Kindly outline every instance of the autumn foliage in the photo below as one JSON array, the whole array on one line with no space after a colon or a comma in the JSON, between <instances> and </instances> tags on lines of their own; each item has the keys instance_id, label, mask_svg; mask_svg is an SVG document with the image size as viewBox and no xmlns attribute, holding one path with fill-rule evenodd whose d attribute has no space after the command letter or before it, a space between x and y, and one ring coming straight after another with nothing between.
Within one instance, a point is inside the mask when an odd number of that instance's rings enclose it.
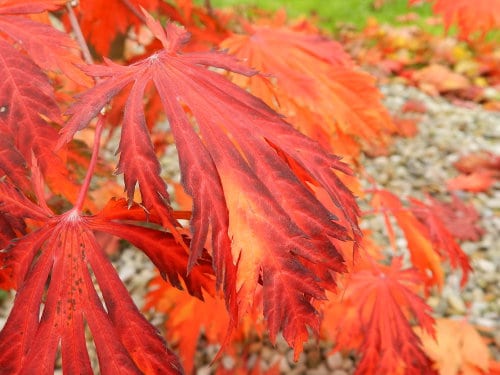
<instances>
[{"instance_id":1,"label":"autumn foliage","mask_svg":"<svg viewBox=\"0 0 500 375\"><path fill-rule=\"evenodd\" d=\"M355 350L360 356L358 374L433 374L440 357L437 351L429 354L423 347L435 334L431 311L421 297L443 283L443 262L461 270L464 283L472 269L458 243L443 202L400 197L377 187L363 191L356 176L362 173L359 155L384 153L394 136L405 134L383 106L374 78L360 69L339 43L331 40L306 21L291 25L281 14L254 22L179 0L174 6L158 0L83 1L75 7L63 0L0 0L0 191L0 287L17 290L14 306L0 336L0 374L52 374L57 357L65 374L91 374L98 368L102 374L165 374L192 373L195 348L202 331L207 341L222 344L222 352L252 332L268 336L273 344L280 333L298 356L310 336L331 339L339 350ZM115 236L143 251L160 271L147 298L147 307L167 313L166 339L180 349L180 359L137 308L104 252L101 236ZM359 226L362 215L355 196L367 198L374 213L386 217L389 241L395 242L391 216L406 236L412 265L404 264L401 258L384 259L384 253ZM182 188L187 196L180 211L173 208L162 171L162 146L173 138L179 156ZM87 352L88 340L96 347L98 365ZM123 175L124 195L116 186L113 174ZM168 131L160 129L158 123L168 123Z\"/></svg>"}]
</instances>

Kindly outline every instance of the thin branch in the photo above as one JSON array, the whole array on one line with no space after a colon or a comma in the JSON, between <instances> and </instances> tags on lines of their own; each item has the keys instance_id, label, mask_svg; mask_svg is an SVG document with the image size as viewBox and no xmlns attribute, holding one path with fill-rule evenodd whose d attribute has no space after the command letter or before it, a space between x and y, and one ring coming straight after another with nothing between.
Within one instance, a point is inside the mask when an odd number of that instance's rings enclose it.
<instances>
[{"instance_id":1,"label":"thin branch","mask_svg":"<svg viewBox=\"0 0 500 375\"><path fill-rule=\"evenodd\" d=\"M74 207L75 210L80 211L82 210L83 206L90 184L96 166L99 153L100 143L102 132L105 122L106 116L101 113L99 115L95 130L94 142L92 152L90 163L84 180Z\"/></svg>"},{"instance_id":2,"label":"thin branch","mask_svg":"<svg viewBox=\"0 0 500 375\"><path fill-rule=\"evenodd\" d=\"M147 22L145 16L139 11L137 9L129 0L121 0L121 1L134 15L140 19L143 24L146 24Z\"/></svg>"},{"instance_id":3,"label":"thin branch","mask_svg":"<svg viewBox=\"0 0 500 375\"><path fill-rule=\"evenodd\" d=\"M204 2L206 10L207 10L208 15L215 18L215 13L213 9L213 7L211 3L211 0L205 0Z\"/></svg>"},{"instance_id":4,"label":"thin branch","mask_svg":"<svg viewBox=\"0 0 500 375\"><path fill-rule=\"evenodd\" d=\"M75 38L80 46L85 62L90 65L93 64L93 59L88 46L84 37L77 19L72 7L69 2L65 4L68 14L71 26L75 34Z\"/></svg>"}]
</instances>

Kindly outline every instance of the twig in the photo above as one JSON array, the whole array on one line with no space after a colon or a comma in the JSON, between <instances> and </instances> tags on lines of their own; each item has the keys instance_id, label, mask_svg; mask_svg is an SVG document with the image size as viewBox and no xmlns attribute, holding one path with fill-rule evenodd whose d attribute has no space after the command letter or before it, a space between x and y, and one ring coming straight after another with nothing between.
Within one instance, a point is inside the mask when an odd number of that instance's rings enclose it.
<instances>
[{"instance_id":1,"label":"twig","mask_svg":"<svg viewBox=\"0 0 500 375\"><path fill-rule=\"evenodd\" d=\"M142 13L138 11L136 7L128 0L121 0L121 1L134 15L140 19L143 24L145 24L147 23L146 19Z\"/></svg>"},{"instance_id":2,"label":"twig","mask_svg":"<svg viewBox=\"0 0 500 375\"><path fill-rule=\"evenodd\" d=\"M101 113L99 115L95 130L94 142L92 150L92 154L88 169L85 178L83 182L76 202L74 208L77 211L81 211L87 194L97 161L99 152L100 145L100 141L105 121L106 116Z\"/></svg>"},{"instance_id":3,"label":"twig","mask_svg":"<svg viewBox=\"0 0 500 375\"><path fill-rule=\"evenodd\" d=\"M87 44L80 27L72 7L69 2L66 5L71 26L75 34L75 38L80 46L85 62L90 65L93 64L93 59Z\"/></svg>"}]
</instances>

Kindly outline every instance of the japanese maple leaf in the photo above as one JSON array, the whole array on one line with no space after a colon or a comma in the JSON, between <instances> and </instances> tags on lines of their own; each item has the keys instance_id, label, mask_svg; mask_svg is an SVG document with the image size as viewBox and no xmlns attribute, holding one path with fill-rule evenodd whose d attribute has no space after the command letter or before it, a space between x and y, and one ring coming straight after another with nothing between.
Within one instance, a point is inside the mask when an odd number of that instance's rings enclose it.
<instances>
[{"instance_id":1,"label":"japanese maple leaf","mask_svg":"<svg viewBox=\"0 0 500 375\"><path fill-rule=\"evenodd\" d=\"M236 330L230 330L230 318L227 313L223 296L217 295L214 289L204 293L203 300L193 297L165 283L159 276L150 282L152 290L147 294L145 308L146 310L151 308L168 316L164 324L168 342L176 346L187 374L192 374L195 362L195 356L199 343L199 338L203 334L204 340L209 344L220 345L225 354L230 350L236 345L228 345L237 341L244 342L249 339L250 333L262 335L263 330L262 311L255 310L245 315Z\"/></svg>"},{"instance_id":2,"label":"japanese maple leaf","mask_svg":"<svg viewBox=\"0 0 500 375\"><path fill-rule=\"evenodd\" d=\"M474 192L486 191L492 187L495 183L500 180L500 156L486 151L478 152L466 155L460 158L454 165L457 170L462 173L458 176L447 181L448 190L464 190Z\"/></svg>"},{"instance_id":3,"label":"japanese maple leaf","mask_svg":"<svg viewBox=\"0 0 500 375\"><path fill-rule=\"evenodd\" d=\"M180 48L188 41L188 34L181 28L169 23L165 30L147 14L149 27L165 48L146 59L124 67L106 60L106 66L94 66L87 69L90 74L100 78L99 83L81 96L79 101L68 110L71 117L63 129L59 144L69 141L77 131L85 127L114 96L127 86L131 86L123 120L118 171L123 173L129 199L133 197L135 186L139 185L144 207L148 210L155 209L162 218L162 223L174 233L175 226L167 200L168 196L145 122L142 104L143 93L148 83L153 83L160 97L174 136L179 155L183 187L193 198L192 234L190 268L194 265L209 237L218 287L224 285L226 299L232 316L245 312L252 305L257 284L263 283L264 314L273 340L279 330L283 329L285 337L298 351L308 336L308 326L317 331L320 318L311 301L325 299L324 289L334 287L334 273L344 271L343 260L332 241L358 239L360 234L357 224L358 208L352 195L334 172L351 173L346 165L294 129L260 100L234 85L221 75L206 68L212 66L248 75L256 72L239 64L233 57L217 52L181 53ZM335 216L318 201L309 188L317 184L326 191L339 210L339 218Z\"/></svg>"},{"instance_id":4,"label":"japanese maple leaf","mask_svg":"<svg viewBox=\"0 0 500 375\"><path fill-rule=\"evenodd\" d=\"M475 328L470 324L463 320L437 319L435 327L435 338L419 328L414 329L423 342L425 352L432 358L435 363L434 367L440 374L447 375L469 374L473 375L490 374L489 367L490 353L487 345Z\"/></svg>"},{"instance_id":5,"label":"japanese maple leaf","mask_svg":"<svg viewBox=\"0 0 500 375\"><path fill-rule=\"evenodd\" d=\"M49 25L31 20L25 15L39 13L49 10L54 10L65 3L65 1L50 0L46 1L24 1L0 1L0 31L6 36L17 43L41 69L53 71L60 71L77 83L86 86L90 86L92 82L90 78L77 66L85 64L80 56L78 44L67 34L60 31Z\"/></svg>"},{"instance_id":6,"label":"japanese maple leaf","mask_svg":"<svg viewBox=\"0 0 500 375\"><path fill-rule=\"evenodd\" d=\"M459 266L462 270L462 285L465 285L470 271L472 271L468 258L445 225L434 206L425 204L425 203L414 198L410 199L412 211L422 224L427 228L428 238L432 241L434 248L441 252L441 258L448 258L453 268L458 268ZM467 229L462 227L463 230Z\"/></svg>"},{"instance_id":7,"label":"japanese maple leaf","mask_svg":"<svg viewBox=\"0 0 500 375\"><path fill-rule=\"evenodd\" d=\"M442 202L432 197L428 196L426 206L429 208L420 213L414 210L414 212L421 222L425 222L425 213L431 210L433 215L438 217L443 224L453 237L459 240L478 241L484 233L484 229L479 226L480 215L472 203L467 204L456 195L453 193L451 202Z\"/></svg>"},{"instance_id":8,"label":"japanese maple leaf","mask_svg":"<svg viewBox=\"0 0 500 375\"><path fill-rule=\"evenodd\" d=\"M493 175L496 175L496 177L500 178L500 156L488 151L481 151L473 153L462 156L458 161L452 164L459 172L467 174L482 170L486 170L491 171Z\"/></svg>"},{"instance_id":9,"label":"japanese maple leaf","mask_svg":"<svg viewBox=\"0 0 500 375\"><path fill-rule=\"evenodd\" d=\"M98 354L100 373L105 374L178 374L182 372L176 357L167 349L164 342L157 332L138 311L119 277L96 240L94 232L105 232L125 239L145 251L169 281L180 286L179 275L188 289L201 295L202 281L208 279L203 269L194 268L187 277L188 255L168 232L144 227L145 215L141 208L134 206L129 211L124 200L110 202L110 206L97 215L86 216L73 209L61 215L55 215L45 206L36 205L8 182L0 182L0 212L7 212L18 218L35 220L40 226L11 244L0 256L2 267L0 279L9 276L17 290L14 306L0 335L0 374L52 373L58 347L62 356L62 368L65 373L93 374L86 346L86 327L90 331ZM100 291L100 296L93 281L94 276Z\"/></svg>"},{"instance_id":10,"label":"japanese maple leaf","mask_svg":"<svg viewBox=\"0 0 500 375\"><path fill-rule=\"evenodd\" d=\"M446 29L448 29L454 24L458 25L460 38L469 39L475 32L479 32L484 36L488 31L496 29L500 27L500 0L479 0L472 2L468 0L428 0L433 2L433 11L443 16ZM415 2L415 0L410 0L410 2Z\"/></svg>"},{"instance_id":11,"label":"japanese maple leaf","mask_svg":"<svg viewBox=\"0 0 500 375\"><path fill-rule=\"evenodd\" d=\"M184 368L187 374L191 374L193 370L196 350L202 331L209 343L220 344L224 342L230 326L230 321L223 298L212 297L208 292L202 300L191 297L156 278L152 280L151 284L154 290L148 293L145 309L153 308L157 311L165 313L168 317L165 321L165 328L168 342L177 345Z\"/></svg>"},{"instance_id":12,"label":"japanese maple leaf","mask_svg":"<svg viewBox=\"0 0 500 375\"><path fill-rule=\"evenodd\" d=\"M422 349L422 343L413 330L410 321L414 321L426 332L433 335L433 320L430 314L431 308L416 294L422 281L418 272L413 269L402 269L402 258L394 258L390 266L379 265L374 262L359 269L350 275L344 293L332 299L324 310L325 319L324 324L328 334L336 343L335 349L357 349L362 357L356 369L356 374L404 374L408 375L437 374L432 368L432 363Z\"/></svg>"},{"instance_id":13,"label":"japanese maple leaf","mask_svg":"<svg viewBox=\"0 0 500 375\"><path fill-rule=\"evenodd\" d=\"M449 179L446 183L448 190L452 191L456 190L460 190L474 192L484 192L489 190L499 179L495 177L495 173L492 171L484 169L468 174L461 174L453 178Z\"/></svg>"},{"instance_id":14,"label":"japanese maple leaf","mask_svg":"<svg viewBox=\"0 0 500 375\"><path fill-rule=\"evenodd\" d=\"M357 68L339 43L318 35L282 26L256 25L248 25L246 34L232 35L220 44L222 48L227 48L228 52L248 62L249 65L264 74L250 77L234 77L233 81L263 100L274 109L288 118L300 131L317 140L325 147L343 155L356 156L359 151L359 143L369 147L383 147L387 145L388 134L397 131L381 101L381 95L375 86L374 78Z\"/></svg>"},{"instance_id":15,"label":"japanese maple leaf","mask_svg":"<svg viewBox=\"0 0 500 375\"><path fill-rule=\"evenodd\" d=\"M48 121L56 123L61 121L59 110L54 98L52 89L47 78L33 62L9 44L0 39L0 73L3 78L0 84L0 131L4 148L0 156L2 163L0 169L21 187L26 188L27 184L28 166L32 166L33 154L48 184L54 192L63 194L70 199L75 199L77 192L77 187L70 179L62 159L54 151L57 140L57 130Z\"/></svg>"},{"instance_id":16,"label":"japanese maple leaf","mask_svg":"<svg viewBox=\"0 0 500 375\"><path fill-rule=\"evenodd\" d=\"M428 286L435 285L442 287L444 279L444 272L442 268L439 254L434 247L432 242L428 235L426 228L409 209L405 208L397 196L388 191L382 190L377 190L374 195L371 203L373 207L383 213L390 237L394 236L392 226L389 219L389 213L393 215L397 223L402 230L407 241L411 257L412 262L417 269L426 277L426 282ZM390 238L392 243L394 243L394 238Z\"/></svg>"}]
</instances>

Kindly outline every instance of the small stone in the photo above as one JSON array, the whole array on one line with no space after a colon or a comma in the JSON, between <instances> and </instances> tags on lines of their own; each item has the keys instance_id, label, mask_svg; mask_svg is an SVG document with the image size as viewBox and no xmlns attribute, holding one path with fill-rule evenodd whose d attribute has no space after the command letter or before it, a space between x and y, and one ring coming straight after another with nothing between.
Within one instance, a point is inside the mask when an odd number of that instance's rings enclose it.
<instances>
[{"instance_id":1,"label":"small stone","mask_svg":"<svg viewBox=\"0 0 500 375\"><path fill-rule=\"evenodd\" d=\"M276 342L276 346L277 350L281 353L286 353L290 348L290 347L284 338L281 333L277 336Z\"/></svg>"},{"instance_id":2,"label":"small stone","mask_svg":"<svg viewBox=\"0 0 500 375\"><path fill-rule=\"evenodd\" d=\"M319 348L318 348L310 350L307 354L306 365L310 368L314 368L318 366L318 365L322 360L321 351L320 353Z\"/></svg>"},{"instance_id":3,"label":"small stone","mask_svg":"<svg viewBox=\"0 0 500 375\"><path fill-rule=\"evenodd\" d=\"M286 374L289 375L300 375L304 374L307 369L304 363L300 363L302 364L299 364Z\"/></svg>"},{"instance_id":4,"label":"small stone","mask_svg":"<svg viewBox=\"0 0 500 375\"><path fill-rule=\"evenodd\" d=\"M346 370L349 370L353 368L354 367L354 363L352 359L348 358L347 358L343 360L342 368Z\"/></svg>"},{"instance_id":5,"label":"small stone","mask_svg":"<svg viewBox=\"0 0 500 375\"><path fill-rule=\"evenodd\" d=\"M477 271L481 271L488 274L495 273L496 267L494 263L485 259L478 259L475 263L475 270Z\"/></svg>"},{"instance_id":6,"label":"small stone","mask_svg":"<svg viewBox=\"0 0 500 375\"><path fill-rule=\"evenodd\" d=\"M274 353L272 349L266 346L262 348L261 355L262 360L267 362L270 361L273 356ZM293 357L293 351L289 351L292 353L292 359Z\"/></svg>"},{"instance_id":7,"label":"small stone","mask_svg":"<svg viewBox=\"0 0 500 375\"><path fill-rule=\"evenodd\" d=\"M291 367L288 362L286 357L280 354L277 354L273 359L271 362L273 364L277 362L279 362L279 368L281 373L288 373L291 369Z\"/></svg>"},{"instance_id":8,"label":"small stone","mask_svg":"<svg viewBox=\"0 0 500 375\"><path fill-rule=\"evenodd\" d=\"M342 367L343 359L343 358L340 352L336 352L331 355L327 357L326 362L329 369L332 370L338 369Z\"/></svg>"},{"instance_id":9,"label":"small stone","mask_svg":"<svg viewBox=\"0 0 500 375\"><path fill-rule=\"evenodd\" d=\"M456 313L461 314L465 313L466 309L465 303L462 299L462 298L455 294L452 294L448 296L447 300L452 310L452 312Z\"/></svg>"},{"instance_id":10,"label":"small stone","mask_svg":"<svg viewBox=\"0 0 500 375\"><path fill-rule=\"evenodd\" d=\"M227 355L223 357L221 361L222 365L225 369L229 370L233 369L236 363L234 358L230 356Z\"/></svg>"},{"instance_id":11,"label":"small stone","mask_svg":"<svg viewBox=\"0 0 500 375\"><path fill-rule=\"evenodd\" d=\"M198 369L197 368L196 375L210 375L211 373L211 369L209 365L205 365L207 366L203 366Z\"/></svg>"},{"instance_id":12,"label":"small stone","mask_svg":"<svg viewBox=\"0 0 500 375\"><path fill-rule=\"evenodd\" d=\"M306 371L306 375L326 375L330 374L330 371L324 363L321 364L315 368L311 368Z\"/></svg>"}]
</instances>

